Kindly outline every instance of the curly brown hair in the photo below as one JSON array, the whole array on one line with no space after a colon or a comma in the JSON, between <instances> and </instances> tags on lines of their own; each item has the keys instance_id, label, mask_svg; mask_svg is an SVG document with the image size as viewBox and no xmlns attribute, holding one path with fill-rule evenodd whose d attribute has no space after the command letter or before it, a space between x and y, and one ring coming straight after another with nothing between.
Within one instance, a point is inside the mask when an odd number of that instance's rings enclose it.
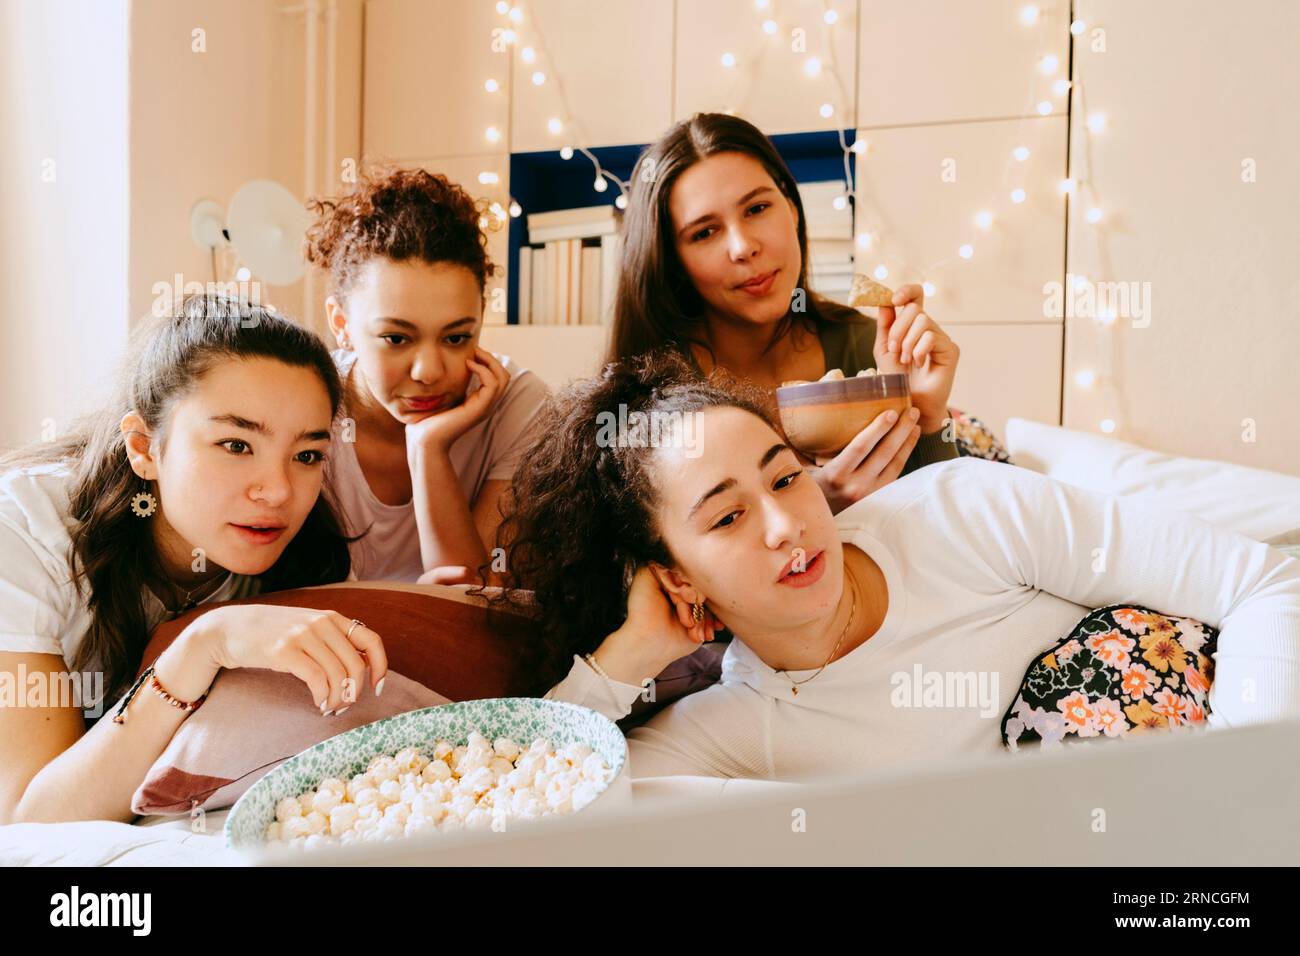
<instances>
[{"instance_id":1,"label":"curly brown hair","mask_svg":"<svg viewBox=\"0 0 1300 956\"><path fill-rule=\"evenodd\" d=\"M308 261L329 270L336 293L344 296L352 287L363 264L378 256L396 261L416 259L429 263L455 263L472 271L482 291L497 269L487 254L487 238L480 223L486 213L486 200L474 200L465 190L442 175L419 168L380 166L363 171L353 191L335 199L313 198L306 205L317 220L307 229L304 253Z\"/></svg>"},{"instance_id":2,"label":"curly brown hair","mask_svg":"<svg viewBox=\"0 0 1300 956\"><path fill-rule=\"evenodd\" d=\"M675 563L654 519L658 498L650 469L653 448L600 440L602 412L618 418L621 405L628 414L689 414L716 407L738 407L773 425L771 407L762 391L718 370L706 378L675 351L666 348L606 365L599 376L574 382L552 396L539 411L535 441L512 476L512 507L498 531L498 545L509 543L508 587L497 600L522 604L510 589L531 590L530 611L537 617L541 640L529 650L538 685L549 688L567 672L573 655L591 652L626 619L627 590L638 567L652 560L671 567Z\"/></svg>"}]
</instances>

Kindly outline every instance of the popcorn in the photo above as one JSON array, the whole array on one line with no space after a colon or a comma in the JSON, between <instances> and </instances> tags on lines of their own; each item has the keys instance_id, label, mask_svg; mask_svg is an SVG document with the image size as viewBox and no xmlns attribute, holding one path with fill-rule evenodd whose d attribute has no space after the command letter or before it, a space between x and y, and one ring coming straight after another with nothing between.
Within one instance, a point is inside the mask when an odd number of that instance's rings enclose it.
<instances>
[{"instance_id":1,"label":"popcorn","mask_svg":"<svg viewBox=\"0 0 1300 956\"><path fill-rule=\"evenodd\" d=\"M493 740L473 731L460 746L446 740L435 740L430 757L414 746L371 759L365 771L345 780L331 777L296 797L285 797L276 804L275 819L265 831L265 841L305 849L329 845L392 839L437 831L449 832L464 829L505 831L510 820L536 820L548 816L573 813L593 802L612 775L612 769L587 745L577 741L557 748L548 739L540 737L527 746L504 736Z\"/></svg>"}]
</instances>

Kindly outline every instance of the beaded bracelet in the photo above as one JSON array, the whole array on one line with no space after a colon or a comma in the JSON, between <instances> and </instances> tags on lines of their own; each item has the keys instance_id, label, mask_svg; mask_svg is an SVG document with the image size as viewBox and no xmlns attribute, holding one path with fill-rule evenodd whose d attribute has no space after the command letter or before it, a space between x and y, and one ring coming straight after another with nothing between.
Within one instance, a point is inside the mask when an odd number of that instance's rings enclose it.
<instances>
[{"instance_id":1,"label":"beaded bracelet","mask_svg":"<svg viewBox=\"0 0 1300 956\"><path fill-rule=\"evenodd\" d=\"M158 696L170 705L188 713L195 711L206 699L206 692L196 700L191 702L182 701L168 693L154 673L154 667L150 665L137 679L119 706L113 718L113 722L121 724L125 722L125 713L128 706L134 698L146 679L150 680L150 689Z\"/></svg>"}]
</instances>

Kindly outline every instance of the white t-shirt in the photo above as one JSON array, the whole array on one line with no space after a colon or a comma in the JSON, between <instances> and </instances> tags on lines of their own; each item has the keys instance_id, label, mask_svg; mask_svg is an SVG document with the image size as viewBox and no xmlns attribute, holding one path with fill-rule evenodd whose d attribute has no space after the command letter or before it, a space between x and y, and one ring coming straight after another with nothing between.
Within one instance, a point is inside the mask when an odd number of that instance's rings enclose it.
<instances>
[{"instance_id":1,"label":"white t-shirt","mask_svg":"<svg viewBox=\"0 0 1300 956\"><path fill-rule=\"evenodd\" d=\"M1091 609L1126 602L1197 620L1220 629L1209 721L1211 728L1300 717L1300 562L1268 546L1188 516L1156 513L1140 504L1075 488L1019 467L967 458L922 468L854 504L836 517L841 539L862 549L880 566L888 585L888 615L875 635L791 693L789 678L768 666L737 636L724 654L720 683L672 704L628 736L635 777L681 774L786 779L847 773L916 760L934 760L963 754L1004 752L1000 723L1033 659L1062 639ZM603 679L578 657L569 675L546 696L590 706L617 720L626 714L642 688ZM919 684L931 673L983 676L986 701L971 693L971 706L923 707ZM1253 704L1240 690L1253 681ZM796 682L816 671L793 671Z\"/></svg>"},{"instance_id":2,"label":"white t-shirt","mask_svg":"<svg viewBox=\"0 0 1300 956\"><path fill-rule=\"evenodd\" d=\"M66 465L52 464L14 470L0 476L0 652L19 652L61 655L69 668L92 622L85 595L73 579L71 533L77 522L69 513L69 471ZM201 603L238 599L257 593L258 579L239 575L232 575ZM172 616L148 588L144 592L144 608L150 629ZM93 662L91 667L96 670L101 662ZM131 518L145 522L150 518Z\"/></svg>"},{"instance_id":3,"label":"white t-shirt","mask_svg":"<svg viewBox=\"0 0 1300 956\"><path fill-rule=\"evenodd\" d=\"M358 580L386 580L415 581L424 572L413 500L396 506L379 501L367 483L356 456L354 444L342 438L344 420L336 421L327 472L349 536L367 533L351 545L352 575ZM490 414L452 443L449 457L468 506L473 509L486 480L509 480L532 437L531 425L549 391L540 377L512 362L506 355L496 356L510 375L510 382ZM357 357L353 351L337 350L332 353L341 376L347 377ZM468 388L471 393L481 385L475 374Z\"/></svg>"}]
</instances>

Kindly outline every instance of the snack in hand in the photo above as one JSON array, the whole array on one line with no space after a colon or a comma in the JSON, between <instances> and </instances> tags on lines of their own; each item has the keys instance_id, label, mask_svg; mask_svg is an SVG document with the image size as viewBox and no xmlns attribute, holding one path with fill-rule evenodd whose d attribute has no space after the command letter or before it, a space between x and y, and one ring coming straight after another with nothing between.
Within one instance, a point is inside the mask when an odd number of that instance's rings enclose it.
<instances>
[{"instance_id":1,"label":"snack in hand","mask_svg":"<svg viewBox=\"0 0 1300 956\"><path fill-rule=\"evenodd\" d=\"M894 293L891 289L862 274L855 274L852 283L848 303L852 308L892 306Z\"/></svg>"}]
</instances>

